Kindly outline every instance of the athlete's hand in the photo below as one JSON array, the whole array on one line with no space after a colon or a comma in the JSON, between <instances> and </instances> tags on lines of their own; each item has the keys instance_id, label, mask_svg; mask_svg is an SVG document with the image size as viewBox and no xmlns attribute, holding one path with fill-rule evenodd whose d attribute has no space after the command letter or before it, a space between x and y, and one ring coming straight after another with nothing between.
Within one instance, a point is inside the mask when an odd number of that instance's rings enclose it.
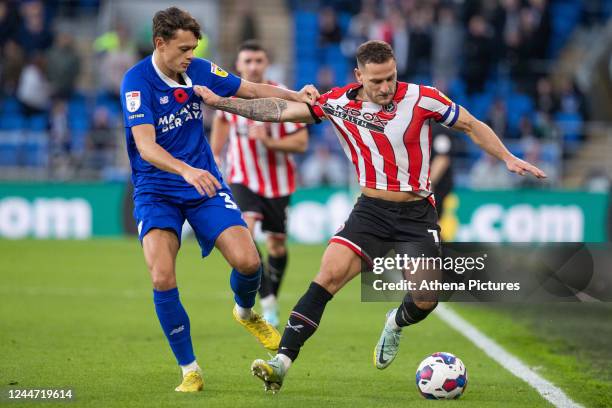
<instances>
[{"instance_id":1,"label":"athlete's hand","mask_svg":"<svg viewBox=\"0 0 612 408\"><path fill-rule=\"evenodd\" d=\"M531 164L512 155L512 156L505 161L507 167L510 172L516 173L523 176L527 173L531 173L533 175L537 178L542 179L548 177L542 170L535 166Z\"/></svg>"},{"instance_id":2,"label":"athlete's hand","mask_svg":"<svg viewBox=\"0 0 612 408\"><path fill-rule=\"evenodd\" d=\"M185 181L196 188L196 189L201 196L206 195L211 197L216 195L216 190L220 189L221 185L217 179L208 171L188 166L181 174Z\"/></svg>"},{"instance_id":3,"label":"athlete's hand","mask_svg":"<svg viewBox=\"0 0 612 408\"><path fill-rule=\"evenodd\" d=\"M266 124L257 123L250 126L249 127L248 138L253 139L260 140L266 146L270 138Z\"/></svg>"},{"instance_id":4,"label":"athlete's hand","mask_svg":"<svg viewBox=\"0 0 612 408\"><path fill-rule=\"evenodd\" d=\"M216 94L209 89L205 86L195 85L193 89L196 95L200 96L205 104L214 107L222 98Z\"/></svg>"},{"instance_id":5,"label":"athlete's hand","mask_svg":"<svg viewBox=\"0 0 612 408\"><path fill-rule=\"evenodd\" d=\"M303 87L298 93L298 102L304 102L313 105L320 96L318 91L314 85L308 84Z\"/></svg>"}]
</instances>

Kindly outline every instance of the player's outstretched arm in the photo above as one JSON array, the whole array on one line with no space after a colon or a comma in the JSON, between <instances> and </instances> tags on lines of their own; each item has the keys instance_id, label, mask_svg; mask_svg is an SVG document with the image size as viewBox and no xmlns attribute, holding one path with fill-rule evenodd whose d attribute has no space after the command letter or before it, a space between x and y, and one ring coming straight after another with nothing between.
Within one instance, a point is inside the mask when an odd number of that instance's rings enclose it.
<instances>
[{"instance_id":1,"label":"player's outstretched arm","mask_svg":"<svg viewBox=\"0 0 612 408\"><path fill-rule=\"evenodd\" d=\"M202 195L215 196L216 190L221 188L219 181L210 173L205 170L195 168L182 161L175 158L167 151L156 142L155 128L149 124L143 124L132 127L132 133L138 150L142 159L162 170L180 175Z\"/></svg>"},{"instance_id":2,"label":"player's outstretched arm","mask_svg":"<svg viewBox=\"0 0 612 408\"><path fill-rule=\"evenodd\" d=\"M301 102L294 102L276 98L266 98L249 100L238 98L230 98L220 97L206 87L202 86L194 86L195 93L200 96L205 104L218 109L245 117L253 120L265 122L275 122L316 123L308 104Z\"/></svg>"},{"instance_id":3,"label":"player's outstretched arm","mask_svg":"<svg viewBox=\"0 0 612 408\"><path fill-rule=\"evenodd\" d=\"M476 118L468 112L465 108L461 107L458 119L453 126L453 129L461 131L465 133L482 149L493 156L505 162L509 171L516 173L522 176L529 172L537 178L547 178L546 174L541 170L535 166L514 156L505 146L489 126Z\"/></svg>"},{"instance_id":4,"label":"player's outstretched arm","mask_svg":"<svg viewBox=\"0 0 612 408\"><path fill-rule=\"evenodd\" d=\"M240 86L236 94L237 97L248 99L265 98L279 98L289 101L310 103L312 105L320 96L318 90L311 84L306 85L298 92L271 85L263 83L254 83L242 79Z\"/></svg>"}]
</instances>

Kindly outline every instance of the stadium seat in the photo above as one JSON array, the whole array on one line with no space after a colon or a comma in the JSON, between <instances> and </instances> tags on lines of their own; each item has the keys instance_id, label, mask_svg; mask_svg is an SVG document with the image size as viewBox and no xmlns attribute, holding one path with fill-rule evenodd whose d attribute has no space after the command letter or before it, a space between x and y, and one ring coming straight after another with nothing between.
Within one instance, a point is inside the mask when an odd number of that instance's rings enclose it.
<instances>
[{"instance_id":1,"label":"stadium seat","mask_svg":"<svg viewBox=\"0 0 612 408\"><path fill-rule=\"evenodd\" d=\"M507 104L508 126L509 127L510 135L518 135L521 118L529 117L533 122L534 104L531 98L527 95L519 93L512 93L506 100Z\"/></svg>"},{"instance_id":2,"label":"stadium seat","mask_svg":"<svg viewBox=\"0 0 612 408\"><path fill-rule=\"evenodd\" d=\"M469 106L470 111L475 117L480 118L486 118L489 110L492 104L493 104L494 96L492 93L486 92L482 92L484 93L475 94L470 97L469 100L470 101Z\"/></svg>"},{"instance_id":3,"label":"stadium seat","mask_svg":"<svg viewBox=\"0 0 612 408\"><path fill-rule=\"evenodd\" d=\"M551 26L552 30L551 41L549 45L549 57L556 58L579 22L582 15L582 2L579 0L563 0L559 1L551 2L550 7L551 17Z\"/></svg>"},{"instance_id":4,"label":"stadium seat","mask_svg":"<svg viewBox=\"0 0 612 408\"><path fill-rule=\"evenodd\" d=\"M47 129L48 125L48 119L47 115L43 114L39 115L36 115L31 117L28 122L28 126L26 127L32 131L44 131Z\"/></svg>"},{"instance_id":5,"label":"stadium seat","mask_svg":"<svg viewBox=\"0 0 612 408\"><path fill-rule=\"evenodd\" d=\"M0 111L4 114L9 115L16 115L14 114L21 115L22 113L22 107L20 103L16 98L12 97L5 97L0 103Z\"/></svg>"},{"instance_id":6,"label":"stadium seat","mask_svg":"<svg viewBox=\"0 0 612 408\"><path fill-rule=\"evenodd\" d=\"M24 153L24 165L32 167L43 167L47 165L48 159L48 136L46 132L42 132L28 132L25 142L22 149Z\"/></svg>"},{"instance_id":7,"label":"stadium seat","mask_svg":"<svg viewBox=\"0 0 612 408\"><path fill-rule=\"evenodd\" d=\"M24 117L16 113L12 114L3 114L0 118L0 130L19 130L25 127L26 122Z\"/></svg>"},{"instance_id":8,"label":"stadium seat","mask_svg":"<svg viewBox=\"0 0 612 408\"><path fill-rule=\"evenodd\" d=\"M555 115L554 120L561 132L563 138L564 148L564 152L571 154L575 152L580 145L582 140L583 123L583 119L580 114L572 112L567 113L565 112L560 112Z\"/></svg>"},{"instance_id":9,"label":"stadium seat","mask_svg":"<svg viewBox=\"0 0 612 408\"><path fill-rule=\"evenodd\" d=\"M20 140L20 136L17 131L12 131L0 130L0 166L14 166L18 164L18 147Z\"/></svg>"}]
</instances>

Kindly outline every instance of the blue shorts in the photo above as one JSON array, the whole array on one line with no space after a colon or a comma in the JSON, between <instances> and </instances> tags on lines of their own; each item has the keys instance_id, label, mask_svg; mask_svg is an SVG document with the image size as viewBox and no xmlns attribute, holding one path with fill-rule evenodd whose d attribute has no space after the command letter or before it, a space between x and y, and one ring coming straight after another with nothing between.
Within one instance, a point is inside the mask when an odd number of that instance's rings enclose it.
<instances>
[{"instance_id":1,"label":"blue shorts","mask_svg":"<svg viewBox=\"0 0 612 408\"><path fill-rule=\"evenodd\" d=\"M223 188L213 197L203 197L199 200L193 201L183 201L175 197L147 193L138 195L135 199L134 217L138 226L139 238L141 242L143 238L150 230L155 228L175 231L180 243L183 224L187 220L193 229L201 249L203 258L207 256L212 250L219 235L226 229L233 226L246 226L241 213L233 198L229 189Z\"/></svg>"}]
</instances>

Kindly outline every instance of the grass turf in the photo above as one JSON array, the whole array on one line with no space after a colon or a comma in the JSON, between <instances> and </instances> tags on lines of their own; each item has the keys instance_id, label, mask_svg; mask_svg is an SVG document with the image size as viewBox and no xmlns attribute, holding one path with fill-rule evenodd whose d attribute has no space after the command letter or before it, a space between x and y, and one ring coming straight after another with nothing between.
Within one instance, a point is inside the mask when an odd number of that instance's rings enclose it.
<instances>
[{"instance_id":1,"label":"grass turf","mask_svg":"<svg viewBox=\"0 0 612 408\"><path fill-rule=\"evenodd\" d=\"M467 340L447 327L434 315L421 324L405 330L400 354L392 366L384 371L377 371L372 364L372 350L381 330L385 313L393 304L360 303L358 279L350 283L328 306L319 330L307 344L292 369L281 392L274 396L263 392L261 383L249 374L249 365L254 358L267 357L267 353L231 318L232 298L229 286L229 269L217 251L202 262L196 243L185 241L177 263L179 287L183 302L190 316L196 355L205 372L205 391L194 395L179 394L173 391L180 379L179 371L155 317L149 280L137 239L82 241L0 241L0 343L1 347L0 372L1 404L6 404L7 388L73 388L75 397L74 406L132 407L141 406L200 406L229 407L322 406L431 406L432 402L422 399L414 385L414 372L421 359L436 351L447 351L457 354L468 366L469 382L466 394L452 406L481 406L530 407L550 406L534 390L488 358ZM288 272L281 294L282 320L305 290L318 268L323 246L291 246ZM40 406L38 402L9 404L17 406Z\"/></svg>"}]
</instances>

